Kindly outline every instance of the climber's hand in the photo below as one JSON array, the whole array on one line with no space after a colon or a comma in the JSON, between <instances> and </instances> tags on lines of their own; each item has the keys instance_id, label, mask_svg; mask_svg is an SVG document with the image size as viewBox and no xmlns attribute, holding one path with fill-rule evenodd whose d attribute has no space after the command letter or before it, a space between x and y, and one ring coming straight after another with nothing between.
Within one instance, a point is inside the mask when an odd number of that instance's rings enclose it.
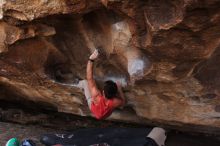
<instances>
[{"instance_id":1,"label":"climber's hand","mask_svg":"<svg viewBox=\"0 0 220 146\"><path fill-rule=\"evenodd\" d=\"M93 60L97 59L99 54L97 49L90 55L89 59Z\"/></svg>"}]
</instances>

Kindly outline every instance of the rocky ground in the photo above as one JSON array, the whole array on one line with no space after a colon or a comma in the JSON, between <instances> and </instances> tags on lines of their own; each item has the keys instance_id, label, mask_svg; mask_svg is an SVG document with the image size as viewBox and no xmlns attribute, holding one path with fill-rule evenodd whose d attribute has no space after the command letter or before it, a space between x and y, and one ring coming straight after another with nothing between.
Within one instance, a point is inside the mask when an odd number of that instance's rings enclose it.
<instances>
[{"instance_id":1,"label":"rocky ground","mask_svg":"<svg viewBox=\"0 0 220 146\"><path fill-rule=\"evenodd\" d=\"M13 137L16 137L20 139L21 140L27 138L29 138L35 141L37 145L38 146L43 146L39 141L39 139L42 134L49 133L57 132L62 130L57 129L53 129L35 125L23 125L11 123L8 123L0 122L0 140L1 138L0 145L3 146L7 141L7 140ZM220 142L220 140L218 140L215 138L208 137L195 135L191 135L184 133L173 131L168 134L168 138L166 144L168 146L219 146Z\"/></svg>"}]
</instances>

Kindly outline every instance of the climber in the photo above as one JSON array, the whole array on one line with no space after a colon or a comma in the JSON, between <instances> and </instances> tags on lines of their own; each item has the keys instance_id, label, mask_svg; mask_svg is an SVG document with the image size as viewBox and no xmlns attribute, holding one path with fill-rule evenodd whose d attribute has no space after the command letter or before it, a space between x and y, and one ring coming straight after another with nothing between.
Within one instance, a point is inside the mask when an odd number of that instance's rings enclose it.
<instances>
[{"instance_id":1,"label":"climber","mask_svg":"<svg viewBox=\"0 0 220 146\"><path fill-rule=\"evenodd\" d=\"M112 111L116 108L121 107L123 107L125 103L125 100L124 95L122 91L121 85L118 81L117 84L111 80L105 81L103 90L102 92L97 88L96 83L93 77L93 65L98 56L99 55L98 50L95 50L89 58L88 60L86 72L86 79L88 80L82 80L78 83L77 87L84 89L84 91L88 104L89 107L94 116L98 119L102 119L106 118L111 115Z\"/></svg>"}]
</instances>

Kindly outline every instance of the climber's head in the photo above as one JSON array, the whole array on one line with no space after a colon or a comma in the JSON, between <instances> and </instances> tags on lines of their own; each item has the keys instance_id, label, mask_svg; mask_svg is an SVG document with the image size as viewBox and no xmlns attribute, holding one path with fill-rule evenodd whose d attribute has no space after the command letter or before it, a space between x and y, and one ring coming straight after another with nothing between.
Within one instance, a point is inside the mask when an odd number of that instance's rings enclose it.
<instances>
[{"instance_id":1,"label":"climber's head","mask_svg":"<svg viewBox=\"0 0 220 146\"><path fill-rule=\"evenodd\" d=\"M118 91L116 83L110 80L106 81L105 80L104 87L104 94L107 99L111 99L115 97L116 97L116 95Z\"/></svg>"}]
</instances>

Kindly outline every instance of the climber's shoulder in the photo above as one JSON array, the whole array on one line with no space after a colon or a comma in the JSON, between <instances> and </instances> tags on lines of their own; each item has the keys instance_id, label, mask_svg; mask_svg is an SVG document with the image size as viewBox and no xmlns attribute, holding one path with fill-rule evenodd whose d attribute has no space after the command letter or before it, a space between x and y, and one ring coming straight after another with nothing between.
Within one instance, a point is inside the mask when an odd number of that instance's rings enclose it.
<instances>
[{"instance_id":1,"label":"climber's shoulder","mask_svg":"<svg viewBox=\"0 0 220 146\"><path fill-rule=\"evenodd\" d=\"M116 98L116 97L112 99L114 109L115 108L120 107L124 105L124 103L123 99L119 98Z\"/></svg>"}]
</instances>

